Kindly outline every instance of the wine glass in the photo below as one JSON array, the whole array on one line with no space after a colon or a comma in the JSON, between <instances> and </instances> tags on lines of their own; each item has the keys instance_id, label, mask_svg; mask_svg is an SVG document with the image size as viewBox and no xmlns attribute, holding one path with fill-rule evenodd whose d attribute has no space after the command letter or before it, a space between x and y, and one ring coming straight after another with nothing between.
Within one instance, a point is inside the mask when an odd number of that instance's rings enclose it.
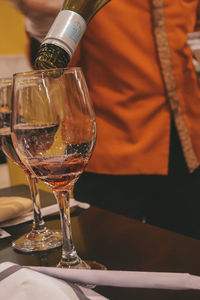
<instances>
[{"instance_id":1,"label":"wine glass","mask_svg":"<svg viewBox=\"0 0 200 300\"><path fill-rule=\"evenodd\" d=\"M81 68L68 68L66 69L57 69L41 70L15 74L13 78L13 103L12 126L12 138L18 154L25 165L41 180L51 187L59 205L62 232L63 236L62 257L57 267L70 268L90 268L88 264L79 257L73 245L70 217L70 192L76 182L86 166L92 154L96 139L96 123L95 116L85 80Z\"/></svg>"},{"instance_id":2,"label":"wine glass","mask_svg":"<svg viewBox=\"0 0 200 300\"><path fill-rule=\"evenodd\" d=\"M33 218L32 231L22 236L13 242L12 245L14 248L21 252L29 253L38 251L42 251L56 248L62 246L62 235L60 231L55 231L48 229L45 225L40 208L40 203L38 187L38 181L37 177L32 175L32 174L25 166L20 159L16 152L12 142L11 135L10 124L11 126L11 102L12 82L12 78L1 78L0 81L0 136L1 148L4 153L11 161L17 165L22 168L26 175L29 185L30 189L31 197L33 201Z\"/></svg>"}]
</instances>

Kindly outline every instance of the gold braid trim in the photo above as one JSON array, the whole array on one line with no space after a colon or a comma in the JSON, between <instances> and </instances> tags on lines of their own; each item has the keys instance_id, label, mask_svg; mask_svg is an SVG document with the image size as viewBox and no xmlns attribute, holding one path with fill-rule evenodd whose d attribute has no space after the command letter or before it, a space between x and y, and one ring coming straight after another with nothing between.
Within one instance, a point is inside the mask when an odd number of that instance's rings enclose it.
<instances>
[{"instance_id":1,"label":"gold braid trim","mask_svg":"<svg viewBox=\"0 0 200 300\"><path fill-rule=\"evenodd\" d=\"M176 126L182 146L185 159L188 166L190 172L194 171L199 165L199 163L193 148L191 139L187 128L183 118L179 101L178 96L176 90L176 81L175 76L173 70L172 63L168 41L165 22L164 9L163 4L164 0L152 0L153 24L153 29L157 46L158 53L158 57L160 62L161 70L166 90L167 96L169 103L175 122Z\"/></svg>"}]
</instances>

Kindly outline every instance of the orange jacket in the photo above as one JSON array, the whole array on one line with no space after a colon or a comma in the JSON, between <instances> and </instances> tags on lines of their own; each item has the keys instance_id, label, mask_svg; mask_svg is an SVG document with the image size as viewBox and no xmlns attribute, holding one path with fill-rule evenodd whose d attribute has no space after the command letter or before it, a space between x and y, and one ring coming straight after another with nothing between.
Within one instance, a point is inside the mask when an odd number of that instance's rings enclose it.
<instances>
[{"instance_id":1,"label":"orange jacket","mask_svg":"<svg viewBox=\"0 0 200 300\"><path fill-rule=\"evenodd\" d=\"M170 127L170 119L173 114L189 170L193 171L199 164L200 158L200 91L197 76L193 66L192 53L187 43L187 33L199 30L200 0L184 0L180 1L162 0L112 0L97 14L88 26L87 30L73 59L71 65L77 64L82 67L84 72L96 113L97 125L97 142L91 159L87 167L88 171L107 174L167 174L168 170Z\"/></svg>"}]
</instances>

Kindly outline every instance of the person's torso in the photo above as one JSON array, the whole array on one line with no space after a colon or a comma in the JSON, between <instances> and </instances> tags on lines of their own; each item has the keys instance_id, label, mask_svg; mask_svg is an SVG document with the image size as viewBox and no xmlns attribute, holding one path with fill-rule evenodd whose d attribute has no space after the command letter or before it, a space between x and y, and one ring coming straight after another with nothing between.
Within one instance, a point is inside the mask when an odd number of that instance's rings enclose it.
<instances>
[{"instance_id":1,"label":"person's torso","mask_svg":"<svg viewBox=\"0 0 200 300\"><path fill-rule=\"evenodd\" d=\"M160 64L157 46L155 38L155 23L152 4L152 0L112 0L97 14L89 25L81 44L82 66L89 87L90 95L94 104L97 121L97 141L95 149L87 170L92 172L112 174L166 174L168 167L170 120L170 107L166 95L166 88ZM187 33L194 31L196 20L198 0L192 0L176 1L166 0L163 5L169 46L176 83L177 93L181 106L183 117L189 129L196 152L200 151L200 132L198 133L200 126L200 103L197 79L192 62L192 55L186 41Z\"/></svg>"}]
</instances>

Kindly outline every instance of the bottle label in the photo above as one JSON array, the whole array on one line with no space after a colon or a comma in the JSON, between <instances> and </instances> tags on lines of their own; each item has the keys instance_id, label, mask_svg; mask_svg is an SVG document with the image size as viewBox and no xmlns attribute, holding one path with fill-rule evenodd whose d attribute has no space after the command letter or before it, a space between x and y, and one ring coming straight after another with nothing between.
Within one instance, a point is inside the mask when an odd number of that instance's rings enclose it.
<instances>
[{"instance_id":1,"label":"bottle label","mask_svg":"<svg viewBox=\"0 0 200 300\"><path fill-rule=\"evenodd\" d=\"M47 43L54 44L62 48L72 57L75 50L84 33L86 29L87 25L84 19L78 14L72 11L67 10L64 10L60 11L55 20L48 33L42 43L42 44Z\"/></svg>"}]
</instances>

